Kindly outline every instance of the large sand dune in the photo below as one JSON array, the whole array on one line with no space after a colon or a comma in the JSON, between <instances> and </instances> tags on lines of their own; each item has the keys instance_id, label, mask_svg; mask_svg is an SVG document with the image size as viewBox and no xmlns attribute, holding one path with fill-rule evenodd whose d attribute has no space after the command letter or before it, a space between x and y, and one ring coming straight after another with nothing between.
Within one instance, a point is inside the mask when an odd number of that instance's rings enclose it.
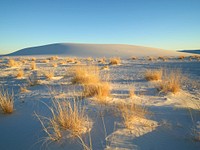
<instances>
[{"instance_id":1,"label":"large sand dune","mask_svg":"<svg viewBox=\"0 0 200 150\"><path fill-rule=\"evenodd\" d=\"M147 47L131 45L119 44L85 44L65 43L56 43L58 44L53 44L41 46L26 48L17 51L7 55L10 56L14 56L35 55L67 55L81 57L90 57L88 56L95 57L107 57L118 56L122 57L141 56L173 56L182 55L183 53L173 51Z\"/></svg>"}]
</instances>

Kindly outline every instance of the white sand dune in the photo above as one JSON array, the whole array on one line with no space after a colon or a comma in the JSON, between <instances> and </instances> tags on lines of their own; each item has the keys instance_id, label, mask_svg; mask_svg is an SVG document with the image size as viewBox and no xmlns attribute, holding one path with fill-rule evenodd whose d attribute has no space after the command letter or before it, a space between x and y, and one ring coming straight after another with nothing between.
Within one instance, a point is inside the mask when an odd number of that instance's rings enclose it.
<instances>
[{"instance_id":1,"label":"white sand dune","mask_svg":"<svg viewBox=\"0 0 200 150\"><path fill-rule=\"evenodd\" d=\"M86 44L66 43L56 43L58 44L53 44L41 46L27 48L19 50L10 54L7 55L10 56L14 56L35 55L65 55L81 57L90 57L88 56L95 57L109 57L118 56L124 58L130 57L133 56L170 56L185 55L189 55L186 53L173 51L169 50L165 50L156 48L147 47L131 45L121 44Z\"/></svg>"}]
</instances>

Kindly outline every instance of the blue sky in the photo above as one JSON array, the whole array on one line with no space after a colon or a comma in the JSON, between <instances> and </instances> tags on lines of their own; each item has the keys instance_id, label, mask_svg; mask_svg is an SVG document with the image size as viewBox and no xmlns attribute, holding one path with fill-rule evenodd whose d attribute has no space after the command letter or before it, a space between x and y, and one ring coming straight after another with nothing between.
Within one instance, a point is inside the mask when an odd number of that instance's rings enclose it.
<instances>
[{"instance_id":1,"label":"blue sky","mask_svg":"<svg viewBox=\"0 0 200 150\"><path fill-rule=\"evenodd\" d=\"M140 45L168 49L200 49L200 0L0 0L0 54L15 51L23 48L48 44L64 42L79 43L108 43Z\"/></svg>"}]
</instances>

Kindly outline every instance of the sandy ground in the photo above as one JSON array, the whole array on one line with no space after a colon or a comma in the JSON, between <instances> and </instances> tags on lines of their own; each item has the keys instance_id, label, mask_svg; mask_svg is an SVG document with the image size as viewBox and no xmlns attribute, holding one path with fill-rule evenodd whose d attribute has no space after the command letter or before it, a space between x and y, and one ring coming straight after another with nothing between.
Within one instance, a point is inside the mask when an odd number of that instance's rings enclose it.
<instances>
[{"instance_id":1,"label":"sandy ground","mask_svg":"<svg viewBox=\"0 0 200 150\"><path fill-rule=\"evenodd\" d=\"M83 99L81 102L86 108L86 112L93 122L93 126L91 130L92 145L94 150L109 149L131 149L152 150L167 149L175 150L179 149L186 150L193 150L200 149L200 142L195 140L194 129L199 132L198 123L200 120L199 104L200 104L200 61L195 59L189 60L189 58L181 60L174 57L164 62L158 59L151 61L144 57L140 57L136 60L128 59L123 59L121 65L113 66L109 65L109 70L101 70L101 76L109 75L109 80L112 85L112 97L109 102L110 104L121 102L129 103L131 101L139 105L145 106L151 113L147 118L136 118L132 121L135 126L132 130L124 128L121 122L121 118L114 113L109 105L102 106L96 103L94 98ZM49 87L53 87L56 91L58 97L70 97L76 91L77 95L81 90L80 85L71 85L71 77L66 77L67 71L70 67L77 64L72 63L60 64L53 69L52 63L59 62L65 57L59 57L59 60L54 60L44 64L40 61L46 58L36 57L37 70L30 70L30 61L19 67L15 67L11 68L6 66L7 59L5 56L0 64L0 85L14 91L15 107L14 113L7 115L0 112L0 132L2 136L0 136L0 150L26 150L47 149L51 150L76 149L82 149L80 142L76 139L65 139L58 142L49 142L45 143L44 138L46 136L39 121L34 114L34 112L46 116L51 114L43 102L51 106L51 96L49 92ZM144 79L144 73L146 69L159 68L164 67L170 69L177 68L181 69L183 73L188 79L183 83L181 92L175 94L165 94L159 93L155 87L156 82L149 82ZM23 93L20 92L20 86L27 84L27 79L30 74L38 74L39 84L35 86L28 87L29 92ZM79 65L92 64L101 67L109 64L107 60L106 64L97 63L99 61L89 61L80 58L81 64ZM51 80L47 80L42 73L45 70L55 70L55 77ZM25 71L25 77L18 79L15 73L22 67ZM128 92L134 86L136 95L132 98L128 97ZM86 134L82 138L88 143L88 135ZM25 58L29 57L16 57L15 59ZM149 125L144 127L144 122Z\"/></svg>"}]
</instances>

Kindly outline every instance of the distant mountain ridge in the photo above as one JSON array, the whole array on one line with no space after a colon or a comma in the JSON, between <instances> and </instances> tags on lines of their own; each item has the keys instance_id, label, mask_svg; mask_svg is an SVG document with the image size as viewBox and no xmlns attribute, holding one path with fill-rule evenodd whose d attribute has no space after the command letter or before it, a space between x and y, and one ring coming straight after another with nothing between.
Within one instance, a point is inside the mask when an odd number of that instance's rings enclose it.
<instances>
[{"instance_id":1,"label":"distant mountain ridge","mask_svg":"<svg viewBox=\"0 0 200 150\"><path fill-rule=\"evenodd\" d=\"M81 57L90 57L88 56L95 57L115 57L113 56L120 57L143 56L169 56L180 55L180 53L173 51L169 51L161 49L149 47L121 44L89 44L69 43L55 43L57 44L52 44L40 46L25 48L12 53L5 55L8 56L22 56L43 55L65 55Z\"/></svg>"},{"instance_id":2,"label":"distant mountain ridge","mask_svg":"<svg viewBox=\"0 0 200 150\"><path fill-rule=\"evenodd\" d=\"M181 50L178 52L182 52L195 54L200 54L200 49L198 50Z\"/></svg>"}]
</instances>

